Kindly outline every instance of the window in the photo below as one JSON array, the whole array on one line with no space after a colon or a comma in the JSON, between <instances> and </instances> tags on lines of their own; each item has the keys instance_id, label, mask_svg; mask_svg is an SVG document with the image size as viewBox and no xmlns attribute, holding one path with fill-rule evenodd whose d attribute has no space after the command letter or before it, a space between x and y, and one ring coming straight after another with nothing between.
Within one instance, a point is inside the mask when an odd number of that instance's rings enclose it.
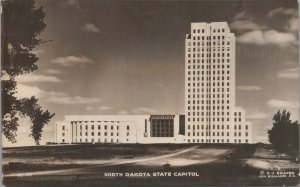
<instances>
[{"instance_id":1,"label":"window","mask_svg":"<svg viewBox=\"0 0 300 187\"><path fill-rule=\"evenodd\" d=\"M92 130L94 129L94 125L91 126Z\"/></svg>"},{"instance_id":2,"label":"window","mask_svg":"<svg viewBox=\"0 0 300 187\"><path fill-rule=\"evenodd\" d=\"M62 126L62 130L65 130L65 126Z\"/></svg>"},{"instance_id":3,"label":"window","mask_svg":"<svg viewBox=\"0 0 300 187\"><path fill-rule=\"evenodd\" d=\"M65 133L62 133L62 136L65 136Z\"/></svg>"},{"instance_id":4,"label":"window","mask_svg":"<svg viewBox=\"0 0 300 187\"><path fill-rule=\"evenodd\" d=\"M127 129L128 131L130 128L128 124Z\"/></svg>"}]
</instances>

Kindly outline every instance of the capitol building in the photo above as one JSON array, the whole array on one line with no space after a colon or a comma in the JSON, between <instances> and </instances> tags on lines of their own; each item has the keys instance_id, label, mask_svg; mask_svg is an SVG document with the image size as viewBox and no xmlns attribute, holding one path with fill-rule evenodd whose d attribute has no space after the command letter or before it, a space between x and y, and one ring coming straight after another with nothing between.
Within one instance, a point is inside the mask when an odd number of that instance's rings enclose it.
<instances>
[{"instance_id":1,"label":"capitol building","mask_svg":"<svg viewBox=\"0 0 300 187\"><path fill-rule=\"evenodd\" d=\"M75 115L65 116L65 120L56 122L55 131L56 143L129 143L133 144L138 143L144 144L161 143L252 143L252 132L251 123L245 120L246 114L244 110L235 106L235 47L236 43L234 33L231 33L227 22L213 22L211 23L191 23L191 32L185 36L185 115L180 115L176 114L164 115L96 115L92 116L86 115Z\"/></svg>"}]
</instances>

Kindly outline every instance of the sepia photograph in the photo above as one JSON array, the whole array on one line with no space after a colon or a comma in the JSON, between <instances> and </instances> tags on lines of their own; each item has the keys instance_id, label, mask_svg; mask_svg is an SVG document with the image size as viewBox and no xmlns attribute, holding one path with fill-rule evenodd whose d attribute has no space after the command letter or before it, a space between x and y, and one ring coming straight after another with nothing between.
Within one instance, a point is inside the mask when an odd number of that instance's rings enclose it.
<instances>
[{"instance_id":1,"label":"sepia photograph","mask_svg":"<svg viewBox=\"0 0 300 187\"><path fill-rule=\"evenodd\" d=\"M300 184L299 137L299 27L298 0L107 0L1 0L1 108L2 152L1 157L2 185L9 187L26 187L41 186L45 187L130 186L296 186Z\"/></svg>"}]
</instances>

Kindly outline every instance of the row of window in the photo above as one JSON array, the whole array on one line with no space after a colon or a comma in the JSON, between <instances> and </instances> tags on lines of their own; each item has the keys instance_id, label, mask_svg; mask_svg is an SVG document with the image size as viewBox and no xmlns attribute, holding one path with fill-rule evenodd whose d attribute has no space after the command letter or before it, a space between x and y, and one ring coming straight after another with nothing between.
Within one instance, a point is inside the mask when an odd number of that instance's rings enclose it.
<instances>
[{"instance_id":1,"label":"row of window","mask_svg":"<svg viewBox=\"0 0 300 187\"><path fill-rule=\"evenodd\" d=\"M86 130L90 130L88 129L94 130L95 128L95 125L84 125L86 126L82 125L79 125L79 129L82 130L83 126L84 126ZM104 125L104 130L107 130L109 126L108 125ZM110 127L111 130L114 130L114 126L112 124ZM99 125L96 126L98 129L99 130L101 129L101 125ZM62 126L62 130L65 130L65 126ZM131 129L130 128L130 126L127 126L127 130ZM119 130L119 126L116 126L116 129Z\"/></svg>"},{"instance_id":2,"label":"row of window","mask_svg":"<svg viewBox=\"0 0 300 187\"><path fill-rule=\"evenodd\" d=\"M75 124L90 123L120 123L120 121L71 121L71 124Z\"/></svg>"},{"instance_id":3,"label":"row of window","mask_svg":"<svg viewBox=\"0 0 300 187\"><path fill-rule=\"evenodd\" d=\"M102 141L99 137L96 142L96 140L92 138L90 141L87 139L84 140L85 143L96 143L94 142L103 143L119 143L119 139L108 139L106 138ZM76 141L82 143L83 143L83 138L82 140L81 138ZM127 143L129 140L130 139L126 139Z\"/></svg>"},{"instance_id":4,"label":"row of window","mask_svg":"<svg viewBox=\"0 0 300 187\"><path fill-rule=\"evenodd\" d=\"M210 121L215 122L216 121L217 122L222 121L223 123L226 119L227 122L230 121L229 118L212 118L212 120ZM200 121L199 115L197 115L197 121ZM205 118L201 118L201 121L204 121ZM189 114L191 112L188 112L188 116ZM202 116L204 116L203 114Z\"/></svg>"},{"instance_id":5,"label":"row of window","mask_svg":"<svg viewBox=\"0 0 300 187\"><path fill-rule=\"evenodd\" d=\"M213 33L217 33L215 32L221 33L219 32L224 33L225 31L225 29L223 28L214 28L213 31ZM205 29L193 29L193 33L205 33Z\"/></svg>"},{"instance_id":6,"label":"row of window","mask_svg":"<svg viewBox=\"0 0 300 187\"><path fill-rule=\"evenodd\" d=\"M206 79L207 81L211 81L209 82L206 82L207 87L208 86L212 85L209 83L211 82L216 83L220 82L218 81L224 82L225 78L224 76L215 76L211 77L207 76ZM200 81L200 76L194 77L196 76L192 76L194 82L195 81ZM201 79L203 81L205 80L205 76L202 76ZM188 81L191 81L191 76L188 76ZM227 75L227 81L231 80L230 79L229 75L228 77ZM202 84L200 85L204 86L204 84L205 83L201 82ZM199 84L198 85L199 87Z\"/></svg>"},{"instance_id":7,"label":"row of window","mask_svg":"<svg viewBox=\"0 0 300 187\"><path fill-rule=\"evenodd\" d=\"M219 126L219 125L214 126L216 125L212 125L212 129L221 129L219 128L223 129L226 127L223 125ZM192 128L194 131L197 127L198 131L200 129L200 125L196 125L198 126L193 125L192 127L194 128ZM207 124L206 129L210 129L210 126L208 125ZM204 130L204 125L201 125L201 129ZM186 126L189 128L187 129L191 129L191 126L191 125ZM227 129L229 129L229 125L227 125Z\"/></svg>"},{"instance_id":8,"label":"row of window","mask_svg":"<svg viewBox=\"0 0 300 187\"><path fill-rule=\"evenodd\" d=\"M203 135L206 134L206 136L210 136L211 134L214 138L214 136L223 136L226 134L223 132L211 132L213 133L208 132L204 133L205 132L201 132L201 136L205 136ZM200 132L188 132L188 136L200 136ZM241 137L242 135L242 133L241 132L237 133L235 131L234 136L238 136ZM227 131L226 136L230 136L230 133L228 132ZM245 132L245 136L248 137L248 132Z\"/></svg>"},{"instance_id":9,"label":"row of window","mask_svg":"<svg viewBox=\"0 0 300 187\"><path fill-rule=\"evenodd\" d=\"M224 98L224 94L210 94L206 94L206 98L209 98L210 100L211 96L212 95L212 98ZM193 96L192 94L193 98L196 98L196 96L194 93ZM188 94L188 98L191 98L191 96L190 94ZM199 94L197 94L197 98L199 98ZM227 98L229 98L229 94L227 94ZM203 98L204 98L204 96L200 97Z\"/></svg>"},{"instance_id":10,"label":"row of window","mask_svg":"<svg viewBox=\"0 0 300 187\"><path fill-rule=\"evenodd\" d=\"M201 119L201 122L208 121L210 122L212 120L210 118L206 118L206 121L205 118L193 117L192 118L188 117L187 120L189 123L190 121L197 122L195 121L200 122Z\"/></svg>"},{"instance_id":11,"label":"row of window","mask_svg":"<svg viewBox=\"0 0 300 187\"><path fill-rule=\"evenodd\" d=\"M223 35L219 35L217 36L215 35L211 37L209 36L206 37L206 39L203 35L202 37L200 36L193 36L193 40L202 40L200 39L204 40L207 39L208 40L213 39L211 40L216 40L216 39L220 40L220 39L224 40L225 38L225 36Z\"/></svg>"},{"instance_id":12,"label":"row of window","mask_svg":"<svg viewBox=\"0 0 300 187\"><path fill-rule=\"evenodd\" d=\"M193 29L193 33L204 33L205 31L205 29Z\"/></svg>"},{"instance_id":13,"label":"row of window","mask_svg":"<svg viewBox=\"0 0 300 187\"><path fill-rule=\"evenodd\" d=\"M225 53L206 53L206 57L225 57ZM205 57L205 54L200 52L199 53L195 52L197 53L193 53L193 58L199 57L197 58L204 57ZM228 58L230 57L230 53L226 53L226 57ZM188 58L191 58L191 54L189 53L187 54ZM203 55L200 55L201 54Z\"/></svg>"},{"instance_id":14,"label":"row of window","mask_svg":"<svg viewBox=\"0 0 300 187\"><path fill-rule=\"evenodd\" d=\"M215 105L209 104L205 106L201 105L201 109L202 111L206 109L207 110L211 110L209 109L216 110L214 109L219 110L223 109L222 110L226 107L224 106L227 106L228 109L228 107L229 106L223 104L222 106L222 104L215 106L216 104ZM192 110L198 110L198 111L200 110L200 106L195 105L197 104L188 104L188 111ZM199 101L197 102L198 104L199 105ZM189 115L190 115L189 111L188 114Z\"/></svg>"},{"instance_id":15,"label":"row of window","mask_svg":"<svg viewBox=\"0 0 300 187\"><path fill-rule=\"evenodd\" d=\"M211 133L213 137L214 136L223 136L224 138L225 133L223 132L216 132L218 133L212 132L213 133L208 132L204 133L205 132L201 132L201 136L205 136L203 135L206 134L206 136L210 136ZM191 132L193 133L188 132L188 136L192 136L190 135L195 136L200 136L200 133L199 132L195 133L197 132ZM230 133L228 132L227 131L226 136L230 136Z\"/></svg>"},{"instance_id":16,"label":"row of window","mask_svg":"<svg viewBox=\"0 0 300 187\"><path fill-rule=\"evenodd\" d=\"M226 71L227 73L226 72L227 75L231 73L230 72L228 69L227 71L221 70L223 71L217 70L219 71L211 70L213 71L208 71L207 70L206 75L212 75L210 74L216 75L216 74L220 75L220 74L224 75ZM197 72L197 75L200 75L200 72L202 72L202 75L206 74L205 73L205 71L193 71L188 70L188 75L191 75L191 71L193 74L194 75L196 75ZM188 69L190 69L189 66Z\"/></svg>"},{"instance_id":17,"label":"row of window","mask_svg":"<svg viewBox=\"0 0 300 187\"><path fill-rule=\"evenodd\" d=\"M198 47L189 48L191 47L187 48L187 52L191 52L191 49L193 49L193 52L199 52L201 51L203 53L208 52L206 53L211 53L212 51L214 52L218 51L216 52L225 52L225 50L226 48L226 51L230 51L230 47L215 46L217 47L212 46L211 48L207 47L206 47L196 46ZM200 45L199 42L198 45Z\"/></svg>"},{"instance_id":18,"label":"row of window","mask_svg":"<svg viewBox=\"0 0 300 187\"><path fill-rule=\"evenodd\" d=\"M225 88L214 88L210 89L207 89L207 92L213 92L211 93L219 92L217 93L224 92L225 92ZM196 91L195 87L193 90L192 88L194 94ZM191 91L191 89L188 89L188 93L192 92ZM226 89L228 93L230 90L229 88ZM197 89L197 93L199 93L200 91L201 90ZM204 98L204 94L201 94L201 97ZM200 92L203 93L204 91Z\"/></svg>"},{"instance_id":19,"label":"row of window","mask_svg":"<svg viewBox=\"0 0 300 187\"><path fill-rule=\"evenodd\" d=\"M206 68L209 69L212 67L212 69L216 70L221 69L225 69L226 66L229 70L230 66L229 65L225 66L226 65L211 65L213 66L209 65L206 65ZM197 66L195 65L192 66L188 65L188 69L190 69L192 67L194 69L200 69L200 65ZM202 65L201 68L204 69L205 69L205 65Z\"/></svg>"},{"instance_id":20,"label":"row of window","mask_svg":"<svg viewBox=\"0 0 300 187\"><path fill-rule=\"evenodd\" d=\"M219 63L223 62L221 63L225 63L225 59L224 58L218 59L214 59L216 58L212 59L212 62L215 63L215 62ZM210 64L211 62L211 60L209 59L201 59L201 60L202 63L206 63ZM194 64L197 63L199 64L200 63L200 59L198 57L197 59L193 59L192 61ZM191 60L189 59L186 61L189 63L191 63ZM227 63L231 62L230 61L230 59L227 59Z\"/></svg>"},{"instance_id":21,"label":"row of window","mask_svg":"<svg viewBox=\"0 0 300 187\"><path fill-rule=\"evenodd\" d=\"M188 139L188 142L191 143L201 143L199 142L204 143L225 143L225 140L223 139L212 139L212 141L209 140L211 139L205 139L207 140L203 139L198 140L200 139L191 139L193 140ZM234 143L244 143L248 143L248 139L245 139L245 142L241 142L243 141L240 139L234 139ZM229 143L229 139L228 140L227 138L226 143Z\"/></svg>"},{"instance_id":22,"label":"row of window","mask_svg":"<svg viewBox=\"0 0 300 187\"><path fill-rule=\"evenodd\" d=\"M218 74L218 75L222 74L220 75L225 75L225 71L224 70L220 71L221 70L216 71L214 70L210 71L206 71L206 73L205 75L205 71L201 71L197 70L199 71L192 71L194 76L195 74L196 76L196 74L201 76L202 74L202 80L206 79L205 78L205 77L210 78L206 76L208 76L212 74L214 75ZM188 69L188 75L192 74L191 73L189 66ZM230 73L229 69L227 72L227 75L231 74ZM198 69L193 69L196 70Z\"/></svg>"},{"instance_id":23,"label":"row of window","mask_svg":"<svg viewBox=\"0 0 300 187\"><path fill-rule=\"evenodd\" d=\"M237 130L237 125L234 125L234 129ZM241 125L238 125L238 129L241 130ZM245 129L248 130L248 125L245 125Z\"/></svg>"},{"instance_id":24,"label":"row of window","mask_svg":"<svg viewBox=\"0 0 300 187\"><path fill-rule=\"evenodd\" d=\"M205 114L208 115L217 116L215 115L220 116L225 116L225 115L229 116L231 114L228 112L225 113L224 111L220 112L214 112L216 111L210 112L212 111L203 112L202 110L201 115L204 116ZM200 115L200 112L195 113L194 111L192 114L194 115L198 114L196 115Z\"/></svg>"},{"instance_id":25,"label":"row of window","mask_svg":"<svg viewBox=\"0 0 300 187\"><path fill-rule=\"evenodd\" d=\"M205 41L205 40L201 42L193 42L193 47L202 46L209 47L211 48L215 46L220 47L226 46L225 45L225 41L215 40L210 41L210 40ZM226 43L227 46L230 46L230 42L228 40ZM191 46L189 43L188 46Z\"/></svg>"},{"instance_id":26,"label":"row of window","mask_svg":"<svg viewBox=\"0 0 300 187\"><path fill-rule=\"evenodd\" d=\"M208 104L212 104L210 103L215 104L225 104L225 101L223 100L212 100L212 103L211 100L206 100L206 102L203 100L201 100L201 104L206 104L204 103ZM199 105L200 104L200 100L188 100L189 101L186 103L190 104L194 104L192 105L198 104ZM231 101L227 100L227 104L231 103L229 102Z\"/></svg>"},{"instance_id":27,"label":"row of window","mask_svg":"<svg viewBox=\"0 0 300 187\"><path fill-rule=\"evenodd\" d=\"M119 133L115 133L115 135L113 132L109 133L108 132L104 132L103 135L106 136L110 136L108 135L113 136L115 136L113 135L119 136ZM92 132L90 134L91 136L95 136L96 135L101 136L101 132L96 133ZM81 132L79 132L79 136L83 136L82 135L84 133ZM88 132L85 132L85 134L84 132L85 136L88 136ZM63 138L65 135L64 131L62 134ZM127 132L127 136L129 136L129 132ZM76 136L78 136L78 135L76 131Z\"/></svg>"},{"instance_id":28,"label":"row of window","mask_svg":"<svg viewBox=\"0 0 300 187\"><path fill-rule=\"evenodd\" d=\"M237 121L241 122L241 118L234 118L235 123Z\"/></svg>"}]
</instances>

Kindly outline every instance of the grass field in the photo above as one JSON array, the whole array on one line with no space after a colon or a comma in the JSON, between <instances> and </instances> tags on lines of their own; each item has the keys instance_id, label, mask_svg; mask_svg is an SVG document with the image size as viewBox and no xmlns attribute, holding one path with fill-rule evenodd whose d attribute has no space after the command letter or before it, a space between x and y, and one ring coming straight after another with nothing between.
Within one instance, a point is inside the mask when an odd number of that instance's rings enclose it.
<instances>
[{"instance_id":1,"label":"grass field","mask_svg":"<svg viewBox=\"0 0 300 187\"><path fill-rule=\"evenodd\" d=\"M65 145L9 148L4 148L3 153L3 162L4 184L8 186L106 186L111 184L116 185L155 185L159 184L164 185L237 185L295 185L299 184L299 177L258 178L261 172L274 171L290 171L298 174L299 170L299 164L292 162L290 158L278 158L277 153L269 146L248 145L192 144L166 144L146 145L114 144L88 144L86 145ZM105 175L115 173L149 173L151 176L127 176L109 177ZM177 173L184 173L187 172L192 172L197 174L197 176L186 176L188 177L174 176ZM164 172L171 173L173 176L153 176L157 172Z\"/></svg>"}]
</instances>

